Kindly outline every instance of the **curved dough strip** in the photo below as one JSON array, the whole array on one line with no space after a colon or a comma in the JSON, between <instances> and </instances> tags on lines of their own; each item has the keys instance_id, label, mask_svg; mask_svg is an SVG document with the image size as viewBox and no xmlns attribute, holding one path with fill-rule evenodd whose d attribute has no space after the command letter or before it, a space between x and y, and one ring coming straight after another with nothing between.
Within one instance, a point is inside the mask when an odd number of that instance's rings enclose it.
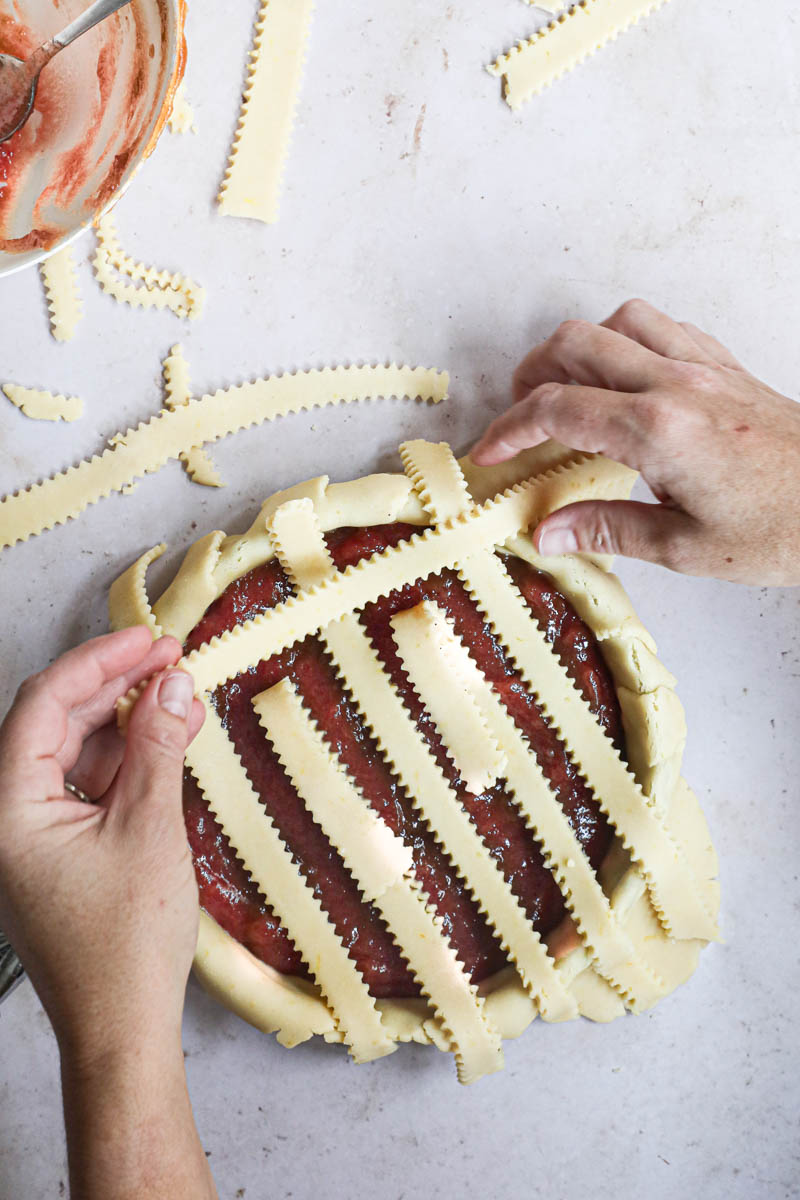
<instances>
[{"instance_id":1,"label":"curved dough strip","mask_svg":"<svg viewBox=\"0 0 800 1200\"><path fill-rule=\"evenodd\" d=\"M162 631L150 605L146 588L146 578L148 567L166 551L166 545L162 542L144 554L112 583L109 595L109 606L110 622L113 632L135 625L146 625L151 631L154 638L162 637Z\"/></svg>"},{"instance_id":2,"label":"curved dough strip","mask_svg":"<svg viewBox=\"0 0 800 1200\"><path fill-rule=\"evenodd\" d=\"M115 299L135 307L169 308L179 317L195 319L201 315L205 300L205 290L185 275L149 267L133 259L121 249L112 215L107 213L96 223L97 249L93 261L95 272L101 287ZM144 285L126 284L113 273L115 269Z\"/></svg>"}]
</instances>

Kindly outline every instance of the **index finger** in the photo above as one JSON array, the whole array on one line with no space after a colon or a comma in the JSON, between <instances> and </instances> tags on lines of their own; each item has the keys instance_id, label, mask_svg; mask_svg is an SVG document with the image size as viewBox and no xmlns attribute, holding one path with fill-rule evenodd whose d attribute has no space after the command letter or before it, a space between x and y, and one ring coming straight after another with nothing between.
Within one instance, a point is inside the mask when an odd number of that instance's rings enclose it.
<instances>
[{"instance_id":1,"label":"index finger","mask_svg":"<svg viewBox=\"0 0 800 1200\"><path fill-rule=\"evenodd\" d=\"M140 625L94 639L65 653L49 666L23 683L0 732L0 745L29 753L33 745L38 756L57 753L63 743L70 714L92 700L106 684L131 671L149 655L153 640L151 631Z\"/></svg>"},{"instance_id":2,"label":"index finger","mask_svg":"<svg viewBox=\"0 0 800 1200\"><path fill-rule=\"evenodd\" d=\"M530 351L516 369L513 379L513 398L515 403L545 383L576 383L608 390L627 392L643 392L661 377L664 362L663 357L617 331L582 321L565 321L551 337Z\"/></svg>"},{"instance_id":3,"label":"index finger","mask_svg":"<svg viewBox=\"0 0 800 1200\"><path fill-rule=\"evenodd\" d=\"M638 396L573 384L548 384L537 389L522 402L511 407L493 421L469 454L477 465L488 466L506 461L522 451L552 438L584 453L602 453L637 470L641 468L643 442L641 417L636 410Z\"/></svg>"}]
</instances>

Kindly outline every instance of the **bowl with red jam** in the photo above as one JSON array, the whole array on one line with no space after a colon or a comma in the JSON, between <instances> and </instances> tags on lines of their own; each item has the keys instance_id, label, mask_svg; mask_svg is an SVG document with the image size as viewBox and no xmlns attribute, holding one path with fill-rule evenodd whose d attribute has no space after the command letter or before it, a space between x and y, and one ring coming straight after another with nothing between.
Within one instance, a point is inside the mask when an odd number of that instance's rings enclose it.
<instances>
[{"instance_id":1,"label":"bowl with red jam","mask_svg":"<svg viewBox=\"0 0 800 1200\"><path fill-rule=\"evenodd\" d=\"M134 0L83 36L51 61L42 72L32 113L25 125L0 146L0 276L46 258L84 230L118 198L154 145L168 116L184 62L183 18L184 0ZM0 11L0 51L23 59L87 8L88 0L20 0Z\"/></svg>"}]
</instances>

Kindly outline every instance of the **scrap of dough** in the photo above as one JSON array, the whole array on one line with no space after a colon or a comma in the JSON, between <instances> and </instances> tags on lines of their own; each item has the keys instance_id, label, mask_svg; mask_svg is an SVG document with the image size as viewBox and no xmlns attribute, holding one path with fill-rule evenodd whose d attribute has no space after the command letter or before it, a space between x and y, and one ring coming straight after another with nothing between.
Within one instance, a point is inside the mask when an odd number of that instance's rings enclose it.
<instances>
[{"instance_id":1,"label":"scrap of dough","mask_svg":"<svg viewBox=\"0 0 800 1200\"><path fill-rule=\"evenodd\" d=\"M188 404L191 396L189 368L180 345L175 344L163 364L163 376L165 388L165 405L171 412L177 406ZM225 486L210 457L201 446L195 446L180 454L180 460L184 465L192 481L205 486L218 487Z\"/></svg>"},{"instance_id":2,"label":"scrap of dough","mask_svg":"<svg viewBox=\"0 0 800 1200\"><path fill-rule=\"evenodd\" d=\"M168 118L168 123L171 133L180 134L197 131L194 122L194 113L186 95L185 80L182 80L174 95L171 112Z\"/></svg>"},{"instance_id":3,"label":"scrap of dough","mask_svg":"<svg viewBox=\"0 0 800 1200\"><path fill-rule=\"evenodd\" d=\"M277 220L282 176L302 73L312 0L262 0L256 26L242 106L227 169L218 197L219 208L226 215L254 218L271 224Z\"/></svg>"},{"instance_id":4,"label":"scrap of dough","mask_svg":"<svg viewBox=\"0 0 800 1200\"><path fill-rule=\"evenodd\" d=\"M194 319L201 315L205 299L205 290L183 274L155 269L137 261L122 250L111 214L105 214L97 224L97 248L93 261L94 270L101 287L118 301L136 307L168 308L180 317ZM134 282L129 285L117 277L115 271L125 274Z\"/></svg>"},{"instance_id":5,"label":"scrap of dough","mask_svg":"<svg viewBox=\"0 0 800 1200\"><path fill-rule=\"evenodd\" d=\"M48 302L51 334L56 341L62 342L71 340L78 324L84 315L78 284L74 259L71 247L67 246L50 256L40 264L40 274Z\"/></svg>"},{"instance_id":6,"label":"scrap of dough","mask_svg":"<svg viewBox=\"0 0 800 1200\"><path fill-rule=\"evenodd\" d=\"M490 74L504 77L504 98L512 109L516 109L613 39L663 4L667 0L583 0L526 41L522 42L487 67Z\"/></svg>"},{"instance_id":7,"label":"scrap of dough","mask_svg":"<svg viewBox=\"0 0 800 1200\"><path fill-rule=\"evenodd\" d=\"M39 420L72 422L81 417L83 410L83 400L78 397L69 397L62 394L54 394L48 391L34 389L12 384L3 384L2 389L9 400L29 418Z\"/></svg>"}]
</instances>

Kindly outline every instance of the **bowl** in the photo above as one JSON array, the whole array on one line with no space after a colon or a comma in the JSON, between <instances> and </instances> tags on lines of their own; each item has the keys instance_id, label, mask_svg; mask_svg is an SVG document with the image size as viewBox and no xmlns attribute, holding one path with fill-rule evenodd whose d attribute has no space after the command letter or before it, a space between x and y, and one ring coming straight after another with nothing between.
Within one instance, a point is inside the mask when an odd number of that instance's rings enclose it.
<instances>
[{"instance_id":1,"label":"bowl","mask_svg":"<svg viewBox=\"0 0 800 1200\"><path fill-rule=\"evenodd\" d=\"M181 78L185 56L183 25L185 0L135 0L62 51L42 72L33 113L24 127L0 146L0 277L46 258L77 236L116 201L153 148L169 114L175 90ZM0 14L0 51L23 58L88 7L89 0L20 0Z\"/></svg>"}]
</instances>

